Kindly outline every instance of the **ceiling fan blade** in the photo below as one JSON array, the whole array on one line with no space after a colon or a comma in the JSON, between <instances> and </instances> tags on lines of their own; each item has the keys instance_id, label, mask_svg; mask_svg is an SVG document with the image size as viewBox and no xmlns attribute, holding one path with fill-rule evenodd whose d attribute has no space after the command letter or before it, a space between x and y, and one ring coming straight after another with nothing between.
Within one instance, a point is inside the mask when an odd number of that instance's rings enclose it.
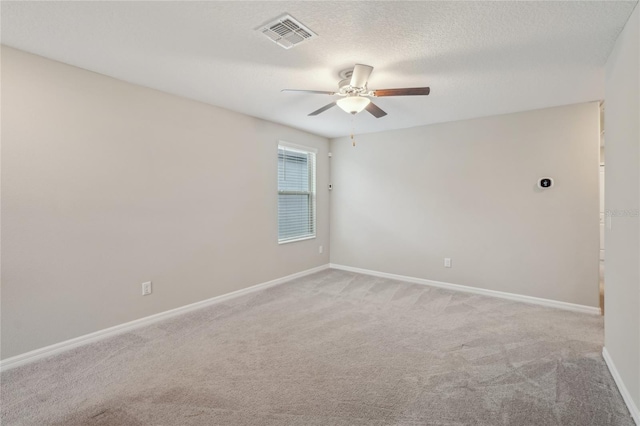
<instances>
[{"instance_id":1,"label":"ceiling fan blade","mask_svg":"<svg viewBox=\"0 0 640 426\"><path fill-rule=\"evenodd\" d=\"M407 88L391 89L387 89L377 90L373 91L373 96L379 97L386 96L399 96L422 95L427 95L431 92L429 87L420 87L418 88Z\"/></svg>"},{"instance_id":2,"label":"ceiling fan blade","mask_svg":"<svg viewBox=\"0 0 640 426\"><path fill-rule=\"evenodd\" d=\"M305 93L320 94L333 95L337 94L335 92L327 91L308 90L288 89L282 89L281 92L300 92Z\"/></svg>"},{"instance_id":3,"label":"ceiling fan blade","mask_svg":"<svg viewBox=\"0 0 640 426\"><path fill-rule=\"evenodd\" d=\"M380 118L385 116L388 114L372 102L370 102L365 109L376 118Z\"/></svg>"},{"instance_id":4,"label":"ceiling fan blade","mask_svg":"<svg viewBox=\"0 0 640 426\"><path fill-rule=\"evenodd\" d=\"M368 79L370 75L373 70L373 67L368 65L356 64L354 67L352 75L350 84L352 87L356 87L361 88L366 86Z\"/></svg>"},{"instance_id":5,"label":"ceiling fan blade","mask_svg":"<svg viewBox=\"0 0 640 426\"><path fill-rule=\"evenodd\" d=\"M307 115L310 116L314 116L318 115L323 112L335 106L336 106L336 102L333 102Z\"/></svg>"}]
</instances>

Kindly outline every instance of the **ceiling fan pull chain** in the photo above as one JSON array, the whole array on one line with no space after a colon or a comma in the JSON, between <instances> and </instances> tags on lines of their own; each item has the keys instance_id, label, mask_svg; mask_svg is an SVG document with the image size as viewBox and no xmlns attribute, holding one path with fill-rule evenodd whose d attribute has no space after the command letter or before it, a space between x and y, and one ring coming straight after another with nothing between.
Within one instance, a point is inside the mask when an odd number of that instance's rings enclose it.
<instances>
[{"instance_id":1,"label":"ceiling fan pull chain","mask_svg":"<svg viewBox=\"0 0 640 426\"><path fill-rule=\"evenodd\" d=\"M353 114L351 117L351 124L352 130L350 136L352 142L352 146L355 147L356 145L354 137L355 129L354 120L355 118Z\"/></svg>"}]
</instances>

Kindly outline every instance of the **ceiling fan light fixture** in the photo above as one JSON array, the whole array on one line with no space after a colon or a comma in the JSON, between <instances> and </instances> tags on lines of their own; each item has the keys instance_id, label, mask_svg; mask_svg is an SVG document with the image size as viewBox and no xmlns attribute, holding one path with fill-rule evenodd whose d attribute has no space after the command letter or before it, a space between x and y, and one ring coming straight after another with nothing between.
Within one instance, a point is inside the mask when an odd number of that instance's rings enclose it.
<instances>
[{"instance_id":1,"label":"ceiling fan light fixture","mask_svg":"<svg viewBox=\"0 0 640 426\"><path fill-rule=\"evenodd\" d=\"M371 102L369 98L358 96L349 96L338 100L337 105L343 110L348 113L352 114L356 114L364 110L367 106Z\"/></svg>"}]
</instances>

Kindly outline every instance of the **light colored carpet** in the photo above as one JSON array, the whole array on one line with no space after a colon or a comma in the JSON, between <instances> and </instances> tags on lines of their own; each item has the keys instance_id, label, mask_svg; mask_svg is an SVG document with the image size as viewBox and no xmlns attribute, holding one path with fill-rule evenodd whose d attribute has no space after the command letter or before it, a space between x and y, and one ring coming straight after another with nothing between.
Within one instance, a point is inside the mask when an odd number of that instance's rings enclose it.
<instances>
[{"instance_id":1,"label":"light colored carpet","mask_svg":"<svg viewBox=\"0 0 640 426\"><path fill-rule=\"evenodd\" d=\"M634 425L602 358L603 321L601 316L586 315L339 271L329 270L77 349L49 359L2 373L2 425L492 425Z\"/></svg>"}]
</instances>

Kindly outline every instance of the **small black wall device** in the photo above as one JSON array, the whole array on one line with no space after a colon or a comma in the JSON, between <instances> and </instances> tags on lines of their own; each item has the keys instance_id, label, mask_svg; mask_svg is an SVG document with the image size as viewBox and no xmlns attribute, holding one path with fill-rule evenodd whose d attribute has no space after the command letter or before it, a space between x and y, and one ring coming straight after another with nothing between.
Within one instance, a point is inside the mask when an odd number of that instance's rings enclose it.
<instances>
[{"instance_id":1,"label":"small black wall device","mask_svg":"<svg viewBox=\"0 0 640 426\"><path fill-rule=\"evenodd\" d=\"M538 182L538 187L542 189L546 189L552 187L554 182L553 183L553 179L549 177L542 177L544 178L540 178Z\"/></svg>"}]
</instances>

